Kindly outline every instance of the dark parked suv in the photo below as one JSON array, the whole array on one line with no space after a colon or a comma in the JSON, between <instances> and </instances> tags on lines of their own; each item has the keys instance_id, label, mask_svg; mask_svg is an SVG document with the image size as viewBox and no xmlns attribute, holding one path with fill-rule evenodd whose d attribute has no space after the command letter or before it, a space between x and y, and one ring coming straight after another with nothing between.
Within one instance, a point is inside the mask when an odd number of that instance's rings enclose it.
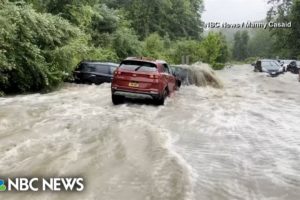
<instances>
[{"instance_id":1,"label":"dark parked suv","mask_svg":"<svg viewBox=\"0 0 300 200\"><path fill-rule=\"evenodd\" d=\"M113 73L118 66L118 64L112 63L107 63L95 61L83 61L78 64L78 65L76 69L73 74L74 80L77 83L85 83L92 84L92 83L96 84L109 83L112 81Z\"/></svg>"},{"instance_id":2,"label":"dark parked suv","mask_svg":"<svg viewBox=\"0 0 300 200\"><path fill-rule=\"evenodd\" d=\"M170 66L171 73L172 73L176 80L176 85L178 90L182 85L186 79L186 76L183 75L183 71L186 72L186 71L178 66Z\"/></svg>"},{"instance_id":3,"label":"dark parked suv","mask_svg":"<svg viewBox=\"0 0 300 200\"><path fill-rule=\"evenodd\" d=\"M300 68L300 61L293 61L288 65L287 70L288 71L289 71L296 74L299 74Z\"/></svg>"}]
</instances>

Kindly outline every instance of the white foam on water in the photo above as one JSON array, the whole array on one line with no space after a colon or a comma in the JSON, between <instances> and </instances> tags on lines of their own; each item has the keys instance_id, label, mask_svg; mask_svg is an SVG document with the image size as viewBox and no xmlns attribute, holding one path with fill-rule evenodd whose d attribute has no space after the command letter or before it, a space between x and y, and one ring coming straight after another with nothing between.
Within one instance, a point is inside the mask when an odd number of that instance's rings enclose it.
<instances>
[{"instance_id":1,"label":"white foam on water","mask_svg":"<svg viewBox=\"0 0 300 200\"><path fill-rule=\"evenodd\" d=\"M193 199L192 171L187 164L172 148L169 130L159 123L158 113L162 112L166 108L147 105L126 104L119 106L113 106L110 98L110 86L106 84L99 87L95 86L87 86L69 85L60 91L44 95L18 96L10 99L1 105L2 124L6 124L0 128L1 143L0 148L2 155L0 162L1 175L12 176L37 176L41 177L82 176L86 179L86 189L84 193L76 194L54 193L22 194L4 195L8 199L35 199L115 199L184 200Z\"/></svg>"}]
</instances>

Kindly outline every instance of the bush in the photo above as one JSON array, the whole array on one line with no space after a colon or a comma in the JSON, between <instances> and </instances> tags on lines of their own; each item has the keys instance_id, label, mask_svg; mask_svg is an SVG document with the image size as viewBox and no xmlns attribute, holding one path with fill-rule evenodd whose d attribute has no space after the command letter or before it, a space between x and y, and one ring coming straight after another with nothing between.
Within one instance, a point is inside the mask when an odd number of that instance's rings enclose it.
<instances>
[{"instance_id":1,"label":"bush","mask_svg":"<svg viewBox=\"0 0 300 200\"><path fill-rule=\"evenodd\" d=\"M245 62L248 63L253 63L257 61L258 59L258 57L250 57L246 59Z\"/></svg>"},{"instance_id":2,"label":"bush","mask_svg":"<svg viewBox=\"0 0 300 200\"><path fill-rule=\"evenodd\" d=\"M205 52L201 45L200 41L192 40L186 40L182 39L174 43L171 50L170 49L168 57L173 61L172 62L176 64L180 64L182 61L182 57L185 56L189 56L189 63L195 63L203 60L205 53Z\"/></svg>"},{"instance_id":3,"label":"bush","mask_svg":"<svg viewBox=\"0 0 300 200\"><path fill-rule=\"evenodd\" d=\"M204 62L206 62L210 64L215 65L215 63L224 63L227 61L228 57L228 50L226 42L224 37L219 33L214 33L210 32L207 37L206 37L202 43L202 47L203 47L206 53L205 52Z\"/></svg>"},{"instance_id":4,"label":"bush","mask_svg":"<svg viewBox=\"0 0 300 200\"><path fill-rule=\"evenodd\" d=\"M165 49L164 41L163 40L157 33L153 33L146 38L143 43L143 56L150 57L157 59L164 59Z\"/></svg>"},{"instance_id":5,"label":"bush","mask_svg":"<svg viewBox=\"0 0 300 200\"><path fill-rule=\"evenodd\" d=\"M222 70L225 66L225 64L223 63L214 63L211 65L214 70Z\"/></svg>"},{"instance_id":6,"label":"bush","mask_svg":"<svg viewBox=\"0 0 300 200\"><path fill-rule=\"evenodd\" d=\"M65 74L71 71L73 67L89 50L85 45L87 44L87 37L82 34L80 30L70 24L65 20L59 17L48 14L43 14L35 12L31 7L23 4L5 3L0 11L0 83L1 81L0 90L6 93L19 92L49 90L57 86L63 81Z\"/></svg>"}]
</instances>

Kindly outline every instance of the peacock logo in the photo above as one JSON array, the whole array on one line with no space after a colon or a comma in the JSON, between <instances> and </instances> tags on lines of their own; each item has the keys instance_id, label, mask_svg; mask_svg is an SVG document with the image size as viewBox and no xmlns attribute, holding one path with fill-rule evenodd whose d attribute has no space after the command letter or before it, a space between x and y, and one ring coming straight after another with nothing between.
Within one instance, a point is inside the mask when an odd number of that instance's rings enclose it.
<instances>
[{"instance_id":1,"label":"peacock logo","mask_svg":"<svg viewBox=\"0 0 300 200\"><path fill-rule=\"evenodd\" d=\"M0 192L5 191L6 191L5 181L1 179L0 180Z\"/></svg>"}]
</instances>

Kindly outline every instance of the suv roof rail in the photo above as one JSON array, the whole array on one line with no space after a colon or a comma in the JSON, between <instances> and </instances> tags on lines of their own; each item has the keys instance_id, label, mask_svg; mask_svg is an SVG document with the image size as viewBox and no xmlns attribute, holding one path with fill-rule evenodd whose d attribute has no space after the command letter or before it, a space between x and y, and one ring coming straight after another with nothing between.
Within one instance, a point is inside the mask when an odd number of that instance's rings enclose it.
<instances>
[{"instance_id":1,"label":"suv roof rail","mask_svg":"<svg viewBox=\"0 0 300 200\"><path fill-rule=\"evenodd\" d=\"M156 60L157 62L162 63L168 63L164 60Z\"/></svg>"},{"instance_id":2,"label":"suv roof rail","mask_svg":"<svg viewBox=\"0 0 300 200\"><path fill-rule=\"evenodd\" d=\"M93 60L85 59L80 61L81 62L106 62L108 61L98 60Z\"/></svg>"}]
</instances>

